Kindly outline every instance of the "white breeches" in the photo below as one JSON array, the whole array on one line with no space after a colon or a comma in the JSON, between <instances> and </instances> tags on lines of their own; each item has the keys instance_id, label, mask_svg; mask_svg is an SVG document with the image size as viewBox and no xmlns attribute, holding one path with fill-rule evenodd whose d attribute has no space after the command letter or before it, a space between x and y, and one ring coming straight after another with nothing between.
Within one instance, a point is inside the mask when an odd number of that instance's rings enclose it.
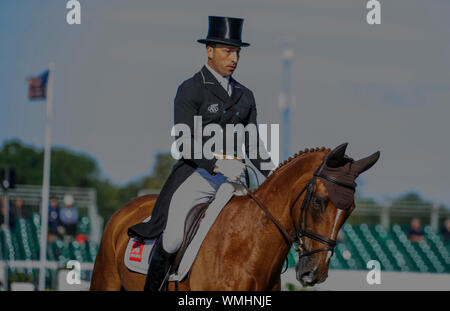
<instances>
[{"instance_id":1,"label":"white breeches","mask_svg":"<svg viewBox=\"0 0 450 311\"><path fill-rule=\"evenodd\" d=\"M181 245L184 234L184 224L188 213L197 204L207 202L215 196L217 190L223 183L227 182L226 178L221 174L211 175L205 170L201 168L198 168L180 185L173 195L170 203L166 228L163 233L163 249L171 254L177 251Z\"/></svg>"}]
</instances>

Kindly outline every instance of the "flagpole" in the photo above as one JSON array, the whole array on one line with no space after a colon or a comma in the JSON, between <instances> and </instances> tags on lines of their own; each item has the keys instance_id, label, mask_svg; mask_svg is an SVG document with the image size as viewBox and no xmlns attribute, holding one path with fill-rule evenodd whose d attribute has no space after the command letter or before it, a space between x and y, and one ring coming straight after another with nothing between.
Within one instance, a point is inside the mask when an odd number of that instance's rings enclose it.
<instances>
[{"instance_id":1,"label":"flagpole","mask_svg":"<svg viewBox=\"0 0 450 311\"><path fill-rule=\"evenodd\" d=\"M46 122L45 139L44 160L43 181L41 207L41 221L40 254L39 288L40 291L45 290L45 274L47 247L48 225L48 214L49 198L51 151L51 124L53 100L53 89L55 64L50 62L49 67L48 86L46 96Z\"/></svg>"}]
</instances>

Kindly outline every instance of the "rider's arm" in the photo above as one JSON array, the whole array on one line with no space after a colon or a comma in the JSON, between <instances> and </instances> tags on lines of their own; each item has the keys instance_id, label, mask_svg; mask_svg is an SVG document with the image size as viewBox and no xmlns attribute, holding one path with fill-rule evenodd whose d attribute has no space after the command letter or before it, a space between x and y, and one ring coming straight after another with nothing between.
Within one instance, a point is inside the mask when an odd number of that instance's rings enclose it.
<instances>
[{"instance_id":1,"label":"rider's arm","mask_svg":"<svg viewBox=\"0 0 450 311\"><path fill-rule=\"evenodd\" d=\"M214 166L217 159L207 159L203 157L203 152L201 159L195 159L194 154L194 116L199 115L198 110L201 103L201 91L196 85L193 80L187 80L179 86L174 102L174 121L175 125L182 124L189 126L191 134L191 155L190 159L185 159L185 160L194 162L196 166L206 169L210 174L214 174ZM196 143L202 143L202 137L199 137L200 141ZM203 144L201 149L203 150ZM179 137L176 137L177 140Z\"/></svg>"}]
</instances>

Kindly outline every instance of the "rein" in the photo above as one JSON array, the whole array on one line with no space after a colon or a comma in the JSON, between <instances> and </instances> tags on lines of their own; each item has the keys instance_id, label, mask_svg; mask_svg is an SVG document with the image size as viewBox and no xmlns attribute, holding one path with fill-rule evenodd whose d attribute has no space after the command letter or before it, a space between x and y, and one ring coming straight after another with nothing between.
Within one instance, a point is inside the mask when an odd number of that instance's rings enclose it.
<instances>
[{"instance_id":1,"label":"rein","mask_svg":"<svg viewBox=\"0 0 450 311\"><path fill-rule=\"evenodd\" d=\"M242 186L246 189L248 196L253 199L262 210L272 221L277 227L282 234L289 247L293 242L297 242L298 246L296 250L299 254L299 259L310 255L324 251L330 251L334 254L334 249L337 243L337 241L321 235L312 231L306 229L306 213L314 192L315 185L317 178L322 178L341 186L355 190L356 184L352 184L341 181L331 176L326 175L321 172L325 163L325 158L314 173L312 178L302 189L290 207L290 213L293 224L296 231L295 236L292 236L279 222L264 205L245 184L241 181ZM328 246L322 248L310 251L305 251L303 244L302 237L306 237L317 241ZM306 195L302 202L300 209L300 214L298 222L299 226L297 226L292 218L292 211L298 200L305 191L306 189Z\"/></svg>"},{"instance_id":2,"label":"rein","mask_svg":"<svg viewBox=\"0 0 450 311\"><path fill-rule=\"evenodd\" d=\"M264 205L250 190L245 184L242 184L245 188L248 193L248 194L257 204L263 211L272 221L277 227L282 234L286 241L289 245L296 241L296 237L294 237L287 232L287 231L278 221L267 209Z\"/></svg>"}]
</instances>

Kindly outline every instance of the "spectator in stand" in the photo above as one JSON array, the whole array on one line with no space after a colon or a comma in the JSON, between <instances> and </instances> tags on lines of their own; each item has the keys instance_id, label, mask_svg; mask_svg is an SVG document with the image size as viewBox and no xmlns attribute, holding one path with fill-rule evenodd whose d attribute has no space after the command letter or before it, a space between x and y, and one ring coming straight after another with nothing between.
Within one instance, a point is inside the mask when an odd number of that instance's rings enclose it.
<instances>
[{"instance_id":1,"label":"spectator in stand","mask_svg":"<svg viewBox=\"0 0 450 311\"><path fill-rule=\"evenodd\" d=\"M0 216L0 224L3 228L4 227L5 213L6 213L5 208L6 210L6 196L2 195L1 199Z\"/></svg>"},{"instance_id":2,"label":"spectator in stand","mask_svg":"<svg viewBox=\"0 0 450 311\"><path fill-rule=\"evenodd\" d=\"M14 229L15 222L14 219L23 217L23 201L21 197L17 197L13 204L10 203L9 208L9 227L11 230ZM6 196L2 196L1 204L0 221L0 225L4 226L6 213Z\"/></svg>"},{"instance_id":3,"label":"spectator in stand","mask_svg":"<svg viewBox=\"0 0 450 311\"><path fill-rule=\"evenodd\" d=\"M71 236L75 236L79 216L78 211L78 209L73 205L74 201L73 197L70 195L65 195L64 198L64 205L65 205L60 211L60 220L65 230L66 235Z\"/></svg>"},{"instance_id":4,"label":"spectator in stand","mask_svg":"<svg viewBox=\"0 0 450 311\"><path fill-rule=\"evenodd\" d=\"M408 234L408 238L409 238L411 242L418 242L422 240L424 236L424 233L422 229L420 219L415 217L411 219L411 221L410 228Z\"/></svg>"},{"instance_id":5,"label":"spectator in stand","mask_svg":"<svg viewBox=\"0 0 450 311\"><path fill-rule=\"evenodd\" d=\"M23 208L23 200L21 197L17 197L15 200L15 201L14 205L10 206L10 211L9 216L10 214L9 220L9 224L11 229L14 229L15 223L15 219L16 219L24 217Z\"/></svg>"},{"instance_id":6,"label":"spectator in stand","mask_svg":"<svg viewBox=\"0 0 450 311\"><path fill-rule=\"evenodd\" d=\"M60 213L59 206L57 198L53 197L50 198L49 212L48 219L49 237L48 237L50 241L54 241L64 234L64 228L61 224L60 217Z\"/></svg>"},{"instance_id":7,"label":"spectator in stand","mask_svg":"<svg viewBox=\"0 0 450 311\"><path fill-rule=\"evenodd\" d=\"M445 243L449 243L450 241L450 218L447 218L444 223L444 227L443 227L441 232L442 234L443 239Z\"/></svg>"}]
</instances>

